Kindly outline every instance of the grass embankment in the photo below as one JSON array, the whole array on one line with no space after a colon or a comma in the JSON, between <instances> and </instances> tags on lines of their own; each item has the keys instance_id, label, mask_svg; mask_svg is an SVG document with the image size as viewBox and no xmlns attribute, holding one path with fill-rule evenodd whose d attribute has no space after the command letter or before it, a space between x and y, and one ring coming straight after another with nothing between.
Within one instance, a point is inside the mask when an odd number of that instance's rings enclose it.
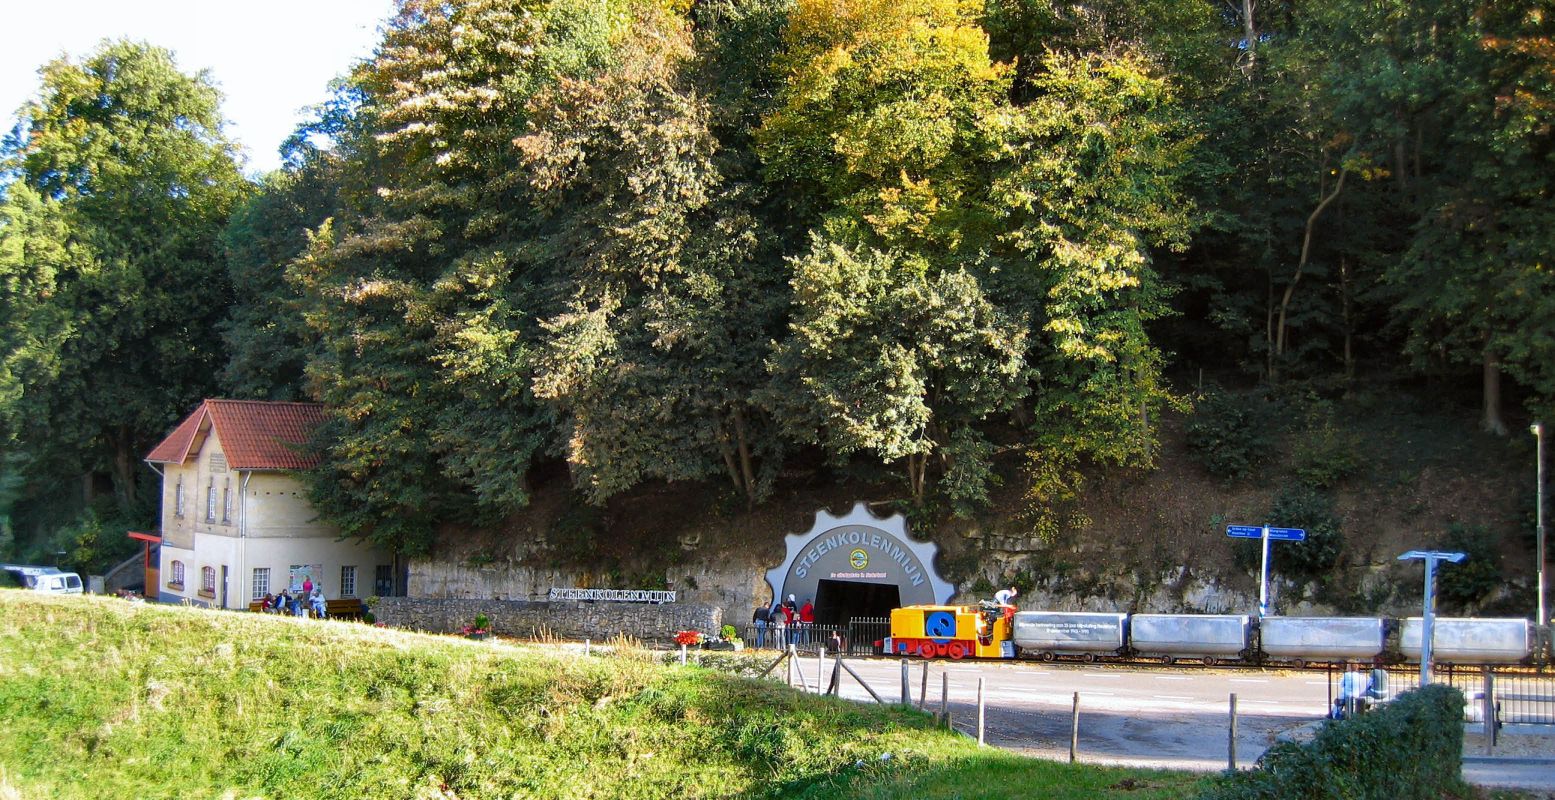
<instances>
[{"instance_id":1,"label":"grass embankment","mask_svg":"<svg viewBox=\"0 0 1555 800\"><path fill-rule=\"evenodd\" d=\"M662 666L640 651L586 659L539 647L474 642L339 623L130 603L101 597L56 598L0 590L0 796L98 797L435 798L557 797L1062 798L1172 798L1192 795L1198 776L1052 764L985 749L934 727L926 714L803 695L785 687L701 669Z\"/></svg>"}]
</instances>

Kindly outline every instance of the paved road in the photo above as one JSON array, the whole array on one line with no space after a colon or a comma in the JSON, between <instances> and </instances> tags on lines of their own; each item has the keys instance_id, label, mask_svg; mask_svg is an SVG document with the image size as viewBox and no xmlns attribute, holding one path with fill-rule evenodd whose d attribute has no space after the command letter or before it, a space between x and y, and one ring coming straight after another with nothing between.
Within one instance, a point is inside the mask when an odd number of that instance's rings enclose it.
<instances>
[{"instance_id":1,"label":"paved road","mask_svg":"<svg viewBox=\"0 0 1555 800\"><path fill-rule=\"evenodd\" d=\"M1212 771L1226 768L1229 760L1229 697L1235 692L1238 706L1236 764L1247 768L1278 738L1308 736L1323 720L1330 705L1329 682L1322 672L1052 664L935 661L928 664L926 708L938 711L943 677L949 675L949 707L956 728L975 736L977 681L983 678L986 713L986 739L991 745L1048 758L1068 758L1074 694L1080 697L1079 761ZM1465 778L1480 785L1521 787L1555 791L1555 763L1469 760L1464 769ZM891 659L853 659L847 663L888 703L901 697L901 662ZM922 660L909 660L910 690L915 703L924 689ZM841 696L871 702L867 690L844 672L841 683ZM814 656L801 659L807 682L813 687L819 666Z\"/></svg>"}]
</instances>

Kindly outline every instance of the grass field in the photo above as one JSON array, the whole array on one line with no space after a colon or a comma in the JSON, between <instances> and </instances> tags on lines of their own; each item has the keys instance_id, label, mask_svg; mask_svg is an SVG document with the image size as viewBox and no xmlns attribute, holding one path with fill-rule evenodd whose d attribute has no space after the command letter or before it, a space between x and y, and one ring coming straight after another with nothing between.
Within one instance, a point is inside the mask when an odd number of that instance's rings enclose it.
<instances>
[{"instance_id":1,"label":"grass field","mask_svg":"<svg viewBox=\"0 0 1555 800\"><path fill-rule=\"evenodd\" d=\"M1031 760L984 748L935 727L925 714L804 695L775 684L698 668L660 665L651 654L633 650L592 657L559 653L552 648L399 632L354 624L132 603L107 598L42 596L0 589L0 797L111 798L692 798L737 797L828 798L1180 798L1194 795L1199 775L1073 766Z\"/></svg>"}]
</instances>

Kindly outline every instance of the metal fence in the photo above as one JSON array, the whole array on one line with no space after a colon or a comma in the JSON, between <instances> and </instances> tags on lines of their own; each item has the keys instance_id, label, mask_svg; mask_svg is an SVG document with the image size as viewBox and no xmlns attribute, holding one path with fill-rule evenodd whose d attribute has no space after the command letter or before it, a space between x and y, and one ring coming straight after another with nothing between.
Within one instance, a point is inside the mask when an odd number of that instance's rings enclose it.
<instances>
[{"instance_id":1,"label":"metal fence","mask_svg":"<svg viewBox=\"0 0 1555 800\"><path fill-rule=\"evenodd\" d=\"M841 650L846 656L866 656L878 653L875 642L887 636L889 631L889 618L854 617L845 625L825 625L817 624L780 627L768 626L763 630L750 623L740 629L740 636L749 648L781 650L792 644L801 652L814 653L823 645L830 654Z\"/></svg>"},{"instance_id":2,"label":"metal fence","mask_svg":"<svg viewBox=\"0 0 1555 800\"><path fill-rule=\"evenodd\" d=\"M1433 683L1450 685L1462 692L1465 698L1465 722L1482 722L1487 690L1499 724L1555 724L1555 672L1508 666L1489 667L1440 665L1433 669ZM1330 704L1340 703L1347 693L1369 694L1368 702L1384 702L1419 685L1419 667L1396 667L1374 670L1365 665L1334 665L1329 670Z\"/></svg>"}]
</instances>

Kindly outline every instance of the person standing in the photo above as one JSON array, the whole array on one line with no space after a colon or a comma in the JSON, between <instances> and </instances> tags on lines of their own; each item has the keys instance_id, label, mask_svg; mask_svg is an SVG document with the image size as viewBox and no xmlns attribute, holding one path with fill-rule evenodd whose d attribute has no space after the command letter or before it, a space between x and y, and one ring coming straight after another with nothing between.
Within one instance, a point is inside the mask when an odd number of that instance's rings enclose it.
<instances>
[{"instance_id":1,"label":"person standing","mask_svg":"<svg viewBox=\"0 0 1555 800\"><path fill-rule=\"evenodd\" d=\"M815 621L814 608L810 598L806 599L799 612L800 639L802 644L810 644L816 638L813 626Z\"/></svg>"},{"instance_id":2,"label":"person standing","mask_svg":"<svg viewBox=\"0 0 1555 800\"><path fill-rule=\"evenodd\" d=\"M306 577L302 585L302 590L303 596L308 597L312 594L314 586L310 576Z\"/></svg>"},{"instance_id":3,"label":"person standing","mask_svg":"<svg viewBox=\"0 0 1555 800\"><path fill-rule=\"evenodd\" d=\"M787 649L787 617L785 611L785 606L775 603L769 613L769 618L773 631L774 647L781 650Z\"/></svg>"},{"instance_id":4,"label":"person standing","mask_svg":"<svg viewBox=\"0 0 1555 800\"><path fill-rule=\"evenodd\" d=\"M753 612L753 624L755 628L755 648L764 650L767 630L770 619L770 608L764 603L758 605Z\"/></svg>"}]
</instances>

